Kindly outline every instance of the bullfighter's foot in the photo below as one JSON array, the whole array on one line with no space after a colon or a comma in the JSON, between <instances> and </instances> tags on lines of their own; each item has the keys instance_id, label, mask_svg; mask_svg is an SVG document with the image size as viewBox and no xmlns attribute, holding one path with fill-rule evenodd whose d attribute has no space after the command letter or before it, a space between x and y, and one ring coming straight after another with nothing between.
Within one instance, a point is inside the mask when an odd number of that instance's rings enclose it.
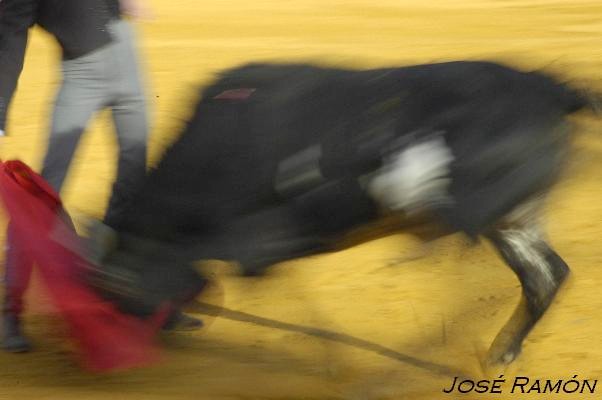
<instances>
[{"instance_id":1,"label":"bullfighter's foot","mask_svg":"<svg viewBox=\"0 0 602 400\"><path fill-rule=\"evenodd\" d=\"M26 336L22 333L19 319L12 315L5 315L3 319L2 334L2 347L5 351L13 353L20 353L29 352L31 349L31 345Z\"/></svg>"}]
</instances>

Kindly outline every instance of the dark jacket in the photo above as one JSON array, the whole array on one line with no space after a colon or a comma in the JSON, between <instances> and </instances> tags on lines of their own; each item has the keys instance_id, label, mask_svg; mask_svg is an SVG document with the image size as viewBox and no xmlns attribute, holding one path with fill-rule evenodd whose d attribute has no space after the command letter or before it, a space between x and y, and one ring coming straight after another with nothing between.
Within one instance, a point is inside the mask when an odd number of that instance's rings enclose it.
<instances>
[{"instance_id":1,"label":"dark jacket","mask_svg":"<svg viewBox=\"0 0 602 400\"><path fill-rule=\"evenodd\" d=\"M119 0L0 0L0 130L4 130L6 119L7 108L15 89L23 64L29 28L36 24L51 33L57 40L61 47L64 59L77 58L105 45L111 41L111 36L107 29L107 24L111 19L119 18Z\"/></svg>"}]
</instances>

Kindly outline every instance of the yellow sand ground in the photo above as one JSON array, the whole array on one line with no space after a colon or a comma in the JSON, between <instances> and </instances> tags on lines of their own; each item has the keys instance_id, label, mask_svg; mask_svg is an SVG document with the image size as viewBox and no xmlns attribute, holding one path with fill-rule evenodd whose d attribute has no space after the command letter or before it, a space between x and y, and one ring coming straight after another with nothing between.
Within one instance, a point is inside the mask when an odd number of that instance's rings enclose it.
<instances>
[{"instance_id":1,"label":"yellow sand ground","mask_svg":"<svg viewBox=\"0 0 602 400\"><path fill-rule=\"evenodd\" d=\"M166 336L166 361L158 367L118 374L97 376L84 373L73 363L68 345L56 338L56 324L38 312L43 307L33 304L26 327L37 349L28 355L0 354L0 399L5 400L306 399L492 399L585 398L578 394L528 395L510 393L511 384L505 384L503 395L446 395L441 391L459 371L475 378L528 376L532 379L602 379L602 295L602 245L602 123L582 116L575 157L568 180L554 191L548 207L548 225L551 241L575 272L569 285L528 339L521 357L505 371L483 371L480 364L484 351L519 299L518 281L487 245L472 247L459 235L437 242L425 257L403 263L390 263L399 256L409 256L420 250L408 235L400 234L329 255L309 258L277 266L269 277L253 281L234 276L225 267L214 264L226 292L224 305L247 322L218 317L206 332ZM218 70L251 60L306 60L355 67L371 67L459 59L493 59L523 68L545 68L569 80L602 90L602 3L596 0L350 0L244 1L152 0L155 20L137 24L153 114L151 157L154 161L188 116L197 86L208 81ZM10 116L9 137L0 141L2 158L19 158L38 168L43 154L51 102L58 83L56 47L47 35L37 29L31 38L26 64ZM101 216L109 192L115 164L115 140L106 113L93 122L78 151L64 196L69 210ZM336 342L300 333L293 326L317 327L349 336ZM601 385L588 398L602 398Z\"/></svg>"}]
</instances>

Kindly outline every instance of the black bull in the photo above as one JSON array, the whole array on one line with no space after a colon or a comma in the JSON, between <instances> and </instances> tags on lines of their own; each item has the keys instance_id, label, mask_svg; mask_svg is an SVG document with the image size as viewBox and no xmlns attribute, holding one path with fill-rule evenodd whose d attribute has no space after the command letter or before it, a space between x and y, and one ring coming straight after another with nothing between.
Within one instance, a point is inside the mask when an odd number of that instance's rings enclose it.
<instances>
[{"instance_id":1,"label":"black bull","mask_svg":"<svg viewBox=\"0 0 602 400\"><path fill-rule=\"evenodd\" d=\"M587 106L581 95L540 72L526 73L488 62L454 62L446 63L360 71L325 68L307 65L248 65L224 72L214 83L205 88L190 122L156 167L151 170L117 229L118 243L100 259L101 273L93 281L126 310L140 314L149 313L164 301L187 302L204 284L190 264L199 259L237 260L246 274L257 274L271 264L304 255L327 251L341 234L378 219L383 210L395 214L427 214L451 232L462 231L472 237L487 237L519 278L523 289L523 299L509 322L500 332L490 351L491 361L511 362L519 352L523 340L548 307L570 269L550 247L538 225L541 197L557 179L569 147L570 126L565 117Z\"/></svg>"}]
</instances>

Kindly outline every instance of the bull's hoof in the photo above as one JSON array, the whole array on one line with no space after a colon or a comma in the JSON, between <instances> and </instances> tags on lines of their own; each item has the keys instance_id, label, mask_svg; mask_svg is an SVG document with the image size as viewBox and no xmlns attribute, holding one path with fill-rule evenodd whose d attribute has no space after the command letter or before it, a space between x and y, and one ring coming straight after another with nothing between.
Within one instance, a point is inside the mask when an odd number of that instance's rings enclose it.
<instances>
[{"instance_id":1,"label":"bull's hoof","mask_svg":"<svg viewBox=\"0 0 602 400\"><path fill-rule=\"evenodd\" d=\"M490 349L487 355L487 364L491 366L503 366L511 364L520 354L521 350L520 344L515 344L503 349L496 349L495 345Z\"/></svg>"},{"instance_id":2,"label":"bull's hoof","mask_svg":"<svg viewBox=\"0 0 602 400\"><path fill-rule=\"evenodd\" d=\"M509 364L515 360L519 353L512 352L508 352L503 355L500 360L500 363L502 363L506 365Z\"/></svg>"}]
</instances>

